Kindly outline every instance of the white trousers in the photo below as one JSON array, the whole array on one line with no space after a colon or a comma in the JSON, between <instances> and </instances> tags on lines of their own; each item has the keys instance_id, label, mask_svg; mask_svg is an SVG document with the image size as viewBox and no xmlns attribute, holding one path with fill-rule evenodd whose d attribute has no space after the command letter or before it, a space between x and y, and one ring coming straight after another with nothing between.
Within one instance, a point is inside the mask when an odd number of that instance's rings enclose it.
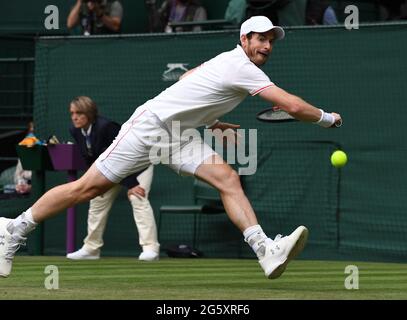
<instances>
[{"instance_id":1,"label":"white trousers","mask_svg":"<svg viewBox=\"0 0 407 320\"><path fill-rule=\"evenodd\" d=\"M153 210L148 199L148 195L151 187L153 176L153 164L137 177L141 187L145 190L145 197L130 195L129 200L133 209L133 215L139 235L139 243L143 250L147 249L159 253L160 245L157 238L157 230ZM100 250L104 243L103 238L108 216L113 203L117 197L121 189L121 185L117 185L102 195L91 199L88 214L88 233L85 239L83 248L87 251L93 254L99 254Z\"/></svg>"}]
</instances>

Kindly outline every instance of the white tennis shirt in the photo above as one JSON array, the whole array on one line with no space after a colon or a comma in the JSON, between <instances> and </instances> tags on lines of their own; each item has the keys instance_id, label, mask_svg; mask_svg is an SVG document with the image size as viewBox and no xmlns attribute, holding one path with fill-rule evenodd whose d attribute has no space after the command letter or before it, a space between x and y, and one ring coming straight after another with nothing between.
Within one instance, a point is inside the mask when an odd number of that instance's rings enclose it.
<instances>
[{"instance_id":1,"label":"white tennis shirt","mask_svg":"<svg viewBox=\"0 0 407 320\"><path fill-rule=\"evenodd\" d=\"M274 85L266 74L254 64L250 60L239 44L235 49L222 53L201 65L191 74L169 87L153 99L147 101L143 106L147 108L171 128L171 121L180 121L182 130L189 128L196 128L205 125L209 125L222 116L232 110L245 99L248 94L254 96L269 87Z\"/></svg>"}]
</instances>

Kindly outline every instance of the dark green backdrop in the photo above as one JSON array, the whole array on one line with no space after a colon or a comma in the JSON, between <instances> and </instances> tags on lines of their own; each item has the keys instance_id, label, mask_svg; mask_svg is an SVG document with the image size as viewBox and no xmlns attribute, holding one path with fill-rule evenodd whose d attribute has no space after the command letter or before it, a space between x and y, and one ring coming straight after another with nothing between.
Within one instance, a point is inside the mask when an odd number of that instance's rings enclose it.
<instances>
[{"instance_id":1,"label":"dark green backdrop","mask_svg":"<svg viewBox=\"0 0 407 320\"><path fill-rule=\"evenodd\" d=\"M276 84L324 109L341 113L344 120L343 128L332 131L308 124L269 125L255 121L255 113L267 106L258 98L249 98L223 120L241 124L243 128L258 128L258 173L252 176L243 177L243 184L264 228L273 238L276 233L287 233L301 223L310 227L310 241L302 257L313 258L359 259L406 261L407 253L407 212L405 159L407 155L405 128L407 85L405 78L407 71L406 23L398 25L362 27L358 30L349 31L343 28L288 29L286 39L276 44L271 60L264 70ZM225 50L233 49L238 39L238 32L219 33L142 36L121 38L73 39L41 39L36 46L35 100L35 119L38 135L45 137L54 133L63 140L68 138L69 115L67 110L69 101L76 95L90 95L98 104L102 114L121 122L125 121L137 106L172 84L161 79L168 63L185 63L191 68ZM199 247L207 256L252 257L240 234L224 216L203 217ZM106 231L104 255L135 255L139 252L136 233L129 204L123 192L115 205ZM162 204L192 204L192 179L179 177L165 167L157 166L151 194L151 201L156 213ZM190 241L191 217L178 215L165 218L160 241L164 244ZM46 254L64 254L64 214L46 222ZM349 164L339 172L330 165L329 158L331 152L339 146L348 153ZM85 236L86 205L80 205L78 243ZM64 173L48 173L48 187L65 180Z\"/></svg>"}]
</instances>

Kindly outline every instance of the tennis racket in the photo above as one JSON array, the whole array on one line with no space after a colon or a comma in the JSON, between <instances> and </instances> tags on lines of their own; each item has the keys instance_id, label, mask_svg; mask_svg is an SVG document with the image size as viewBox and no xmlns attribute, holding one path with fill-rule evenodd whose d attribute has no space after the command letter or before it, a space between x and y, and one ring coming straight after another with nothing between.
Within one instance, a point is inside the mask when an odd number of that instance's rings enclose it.
<instances>
[{"instance_id":1,"label":"tennis racket","mask_svg":"<svg viewBox=\"0 0 407 320\"><path fill-rule=\"evenodd\" d=\"M259 112L256 117L258 120L266 122L277 122L275 123L284 122L292 122L299 121L283 110L279 109L275 109L274 107L270 107Z\"/></svg>"},{"instance_id":2,"label":"tennis racket","mask_svg":"<svg viewBox=\"0 0 407 320\"><path fill-rule=\"evenodd\" d=\"M285 111L281 109L273 107L269 107L269 108L263 110L259 112L256 116L256 118L260 121L276 123L293 122L299 121ZM335 127L340 127L342 124L342 120L339 122L335 123Z\"/></svg>"}]
</instances>

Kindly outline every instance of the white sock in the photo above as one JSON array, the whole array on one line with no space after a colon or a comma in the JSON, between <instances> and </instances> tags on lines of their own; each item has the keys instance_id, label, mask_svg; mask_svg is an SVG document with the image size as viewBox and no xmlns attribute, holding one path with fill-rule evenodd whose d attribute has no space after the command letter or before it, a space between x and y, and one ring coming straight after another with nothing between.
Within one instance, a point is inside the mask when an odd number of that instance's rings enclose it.
<instances>
[{"instance_id":1,"label":"white sock","mask_svg":"<svg viewBox=\"0 0 407 320\"><path fill-rule=\"evenodd\" d=\"M39 224L35 222L32 215L31 208L28 209L28 210L24 212L16 218L11 221L11 222L8 226L8 231L11 233L18 232L21 236L25 236L33 230Z\"/></svg>"},{"instance_id":2,"label":"white sock","mask_svg":"<svg viewBox=\"0 0 407 320\"><path fill-rule=\"evenodd\" d=\"M258 258L264 256L265 252L265 241L268 237L266 235L263 231L260 225L255 225L246 229L243 233L245 240L251 247L256 254Z\"/></svg>"}]
</instances>

